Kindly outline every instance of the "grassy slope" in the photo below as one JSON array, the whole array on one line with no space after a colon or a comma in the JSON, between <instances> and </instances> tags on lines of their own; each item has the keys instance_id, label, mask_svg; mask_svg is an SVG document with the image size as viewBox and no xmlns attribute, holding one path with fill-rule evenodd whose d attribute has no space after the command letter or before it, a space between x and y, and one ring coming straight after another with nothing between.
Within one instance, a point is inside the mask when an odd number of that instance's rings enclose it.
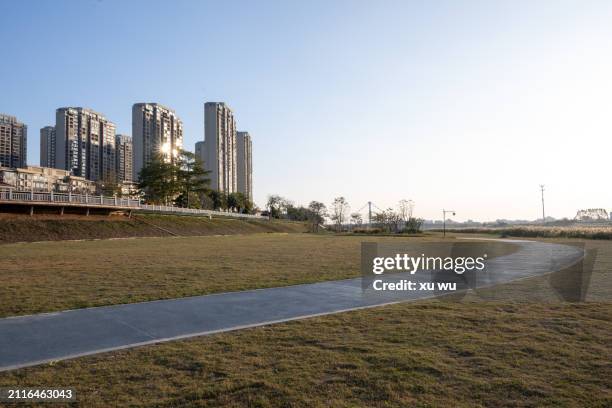
<instances>
[{"instance_id":1,"label":"grassy slope","mask_svg":"<svg viewBox=\"0 0 612 408\"><path fill-rule=\"evenodd\" d=\"M556 301L546 276L520 281L492 289L478 298L472 295L458 303L445 299L395 305L168 343L94 356L0 374L0 386L40 386L76 385L79 405L88 407L123 406L260 406L264 407L293 406L315 407L386 406L530 407L534 406L603 407L612 405L612 337L612 278L612 243L590 241L587 246L600 248L586 303L570 304ZM527 294L540 296L538 302L520 303L515 300Z\"/></svg>"},{"instance_id":2,"label":"grassy slope","mask_svg":"<svg viewBox=\"0 0 612 408\"><path fill-rule=\"evenodd\" d=\"M100 216L84 217L66 216L61 218L57 216L37 216L36 217L0 215L0 243L86 239L159 236L171 236L164 229L181 236L228 234L242 234L268 232L306 232L305 225L299 223L275 221L244 220L183 216L155 215L147 215L139 214L130 219L123 216L104 217Z\"/></svg>"}]
</instances>

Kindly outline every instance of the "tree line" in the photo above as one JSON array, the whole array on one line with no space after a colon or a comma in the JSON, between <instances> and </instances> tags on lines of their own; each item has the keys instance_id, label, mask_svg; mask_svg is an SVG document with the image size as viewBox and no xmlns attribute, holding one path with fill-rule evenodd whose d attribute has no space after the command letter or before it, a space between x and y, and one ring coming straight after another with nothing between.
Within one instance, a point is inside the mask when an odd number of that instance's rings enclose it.
<instances>
[{"instance_id":1,"label":"tree line","mask_svg":"<svg viewBox=\"0 0 612 408\"><path fill-rule=\"evenodd\" d=\"M150 204L173 205L187 208L221 210L244 213L252 213L255 209L253 204L244 194L237 192L227 194L210 188L210 179L208 175L210 171L205 170L203 161L192 152L181 150L173 160L168 160L161 154L156 155L141 170L138 177L138 187L145 201Z\"/></svg>"},{"instance_id":2,"label":"tree line","mask_svg":"<svg viewBox=\"0 0 612 408\"><path fill-rule=\"evenodd\" d=\"M240 192L227 194L210 188L209 171L205 170L202 160L192 152L181 150L173 160L168 160L161 154L156 155L141 170L138 177L138 189L145 201L150 204L173 205L187 208L221 210L244 213L252 213L257 210L252 202ZM299 205L279 195L269 195L266 205L267 215L271 218L281 218L290 220L308 222L312 231L317 231L329 220L332 226L339 232L347 229L347 224L358 229L363 223L362 215L357 212L350 213L350 205L344 196L336 197L329 207L318 201L312 201L306 206ZM423 221L412 216L413 202L408 200L400 200L397 211L391 208L373 213L371 226L386 232L419 232ZM117 189L116 185L106 182L106 189Z\"/></svg>"},{"instance_id":3,"label":"tree line","mask_svg":"<svg viewBox=\"0 0 612 408\"><path fill-rule=\"evenodd\" d=\"M344 196L336 197L329 207L318 201L311 201L308 206L296 205L292 201L278 195L269 195L266 207L268 215L272 218L279 218L297 221L304 221L309 223L311 230L316 232L329 219L331 226L338 232L346 230L350 227L354 230L358 230L363 226L364 222L362 215L358 212L350 213L350 205ZM417 233L421 231L423 220L413 216L414 204L411 200L400 200L397 210L390 208L373 213L370 227L382 232L403 233Z\"/></svg>"}]
</instances>

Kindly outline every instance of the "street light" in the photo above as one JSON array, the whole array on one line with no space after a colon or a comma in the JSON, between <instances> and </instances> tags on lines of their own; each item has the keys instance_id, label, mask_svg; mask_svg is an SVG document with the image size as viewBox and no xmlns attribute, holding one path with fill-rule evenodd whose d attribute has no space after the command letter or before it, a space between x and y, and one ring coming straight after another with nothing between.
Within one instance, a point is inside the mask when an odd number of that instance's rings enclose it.
<instances>
[{"instance_id":1,"label":"street light","mask_svg":"<svg viewBox=\"0 0 612 408\"><path fill-rule=\"evenodd\" d=\"M446 214L451 212L454 217L456 214L454 210L447 210L443 209L443 237L445 237L446 231Z\"/></svg>"},{"instance_id":2,"label":"street light","mask_svg":"<svg viewBox=\"0 0 612 408\"><path fill-rule=\"evenodd\" d=\"M543 184L540 185L541 192L542 210L542 221L544 226L546 224L545 213L544 197L545 185Z\"/></svg>"}]
</instances>

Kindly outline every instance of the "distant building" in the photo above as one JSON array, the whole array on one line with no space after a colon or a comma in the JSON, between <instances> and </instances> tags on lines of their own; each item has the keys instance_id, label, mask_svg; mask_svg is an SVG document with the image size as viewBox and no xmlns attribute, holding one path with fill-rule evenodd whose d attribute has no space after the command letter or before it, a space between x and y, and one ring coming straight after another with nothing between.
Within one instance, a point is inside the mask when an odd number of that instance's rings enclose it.
<instances>
[{"instance_id":1,"label":"distant building","mask_svg":"<svg viewBox=\"0 0 612 408\"><path fill-rule=\"evenodd\" d=\"M121 197L125 198L136 199L140 199L141 195L137 183L130 181L124 181L119 183L120 192Z\"/></svg>"},{"instance_id":2,"label":"distant building","mask_svg":"<svg viewBox=\"0 0 612 408\"><path fill-rule=\"evenodd\" d=\"M252 142L251 137L248 132L237 132L237 191L243 194L249 201L253 202L252 175Z\"/></svg>"},{"instance_id":3,"label":"distant building","mask_svg":"<svg viewBox=\"0 0 612 408\"><path fill-rule=\"evenodd\" d=\"M55 127L51 126L46 126L40 129L40 166L54 168L56 167L56 136Z\"/></svg>"},{"instance_id":4,"label":"distant building","mask_svg":"<svg viewBox=\"0 0 612 408\"><path fill-rule=\"evenodd\" d=\"M238 191L237 186L237 175L236 122L232 110L224 102L206 102L204 108L204 118L205 138L204 142L199 142L196 146L196 150L203 161L205 169L210 171L211 188L228 194Z\"/></svg>"},{"instance_id":5,"label":"distant building","mask_svg":"<svg viewBox=\"0 0 612 408\"><path fill-rule=\"evenodd\" d=\"M14 168L25 167L27 159L27 125L17 121L15 116L0 114L0 166Z\"/></svg>"},{"instance_id":6,"label":"distant building","mask_svg":"<svg viewBox=\"0 0 612 408\"><path fill-rule=\"evenodd\" d=\"M23 168L0 168L0 187L10 187L21 191L50 192L82 194L94 194L96 191L96 183L81 177L71 175L71 171L53 168L34 166L27 166Z\"/></svg>"},{"instance_id":7,"label":"distant building","mask_svg":"<svg viewBox=\"0 0 612 408\"><path fill-rule=\"evenodd\" d=\"M195 143L195 155L203 161L204 161L205 149L205 143L204 141L200 141Z\"/></svg>"},{"instance_id":8,"label":"distant building","mask_svg":"<svg viewBox=\"0 0 612 408\"><path fill-rule=\"evenodd\" d=\"M133 173L133 151L132 138L127 135L117 135L115 144L116 148L116 170L115 170L118 182L130 182L134 180Z\"/></svg>"},{"instance_id":9,"label":"distant building","mask_svg":"<svg viewBox=\"0 0 612 408\"><path fill-rule=\"evenodd\" d=\"M135 103L132 108L132 115L133 161L133 180L136 180L141 169L147 164L157 155L160 154L168 161L174 160L183 146L183 123L173 110L157 103Z\"/></svg>"},{"instance_id":10,"label":"distant building","mask_svg":"<svg viewBox=\"0 0 612 408\"><path fill-rule=\"evenodd\" d=\"M206 155L205 145L206 145L204 141L200 141L195 143L195 153L196 157L200 159L204 164L204 168L207 169L210 167L205 163ZM210 174L206 177L210 178Z\"/></svg>"},{"instance_id":11,"label":"distant building","mask_svg":"<svg viewBox=\"0 0 612 408\"><path fill-rule=\"evenodd\" d=\"M64 107L56 110L56 167L71 171L74 176L81 177L94 181L101 181L115 178L115 125L102 115L90 109L79 107Z\"/></svg>"}]
</instances>

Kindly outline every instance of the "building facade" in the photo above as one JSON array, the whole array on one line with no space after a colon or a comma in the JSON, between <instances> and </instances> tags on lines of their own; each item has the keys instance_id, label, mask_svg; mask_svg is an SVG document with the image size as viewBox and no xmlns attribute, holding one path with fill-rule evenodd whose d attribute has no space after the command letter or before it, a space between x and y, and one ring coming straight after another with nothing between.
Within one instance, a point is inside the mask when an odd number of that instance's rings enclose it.
<instances>
[{"instance_id":1,"label":"building facade","mask_svg":"<svg viewBox=\"0 0 612 408\"><path fill-rule=\"evenodd\" d=\"M70 171L74 176L81 177L94 181L115 180L115 125L102 115L90 109L79 107L65 107L56 109L56 167Z\"/></svg>"},{"instance_id":2,"label":"building facade","mask_svg":"<svg viewBox=\"0 0 612 408\"><path fill-rule=\"evenodd\" d=\"M178 155L183 146L183 123L173 110L157 103L138 103L133 105L132 110L133 165L133 179L136 180L141 169L153 159L157 155L161 155L166 161L173 161Z\"/></svg>"},{"instance_id":3,"label":"building facade","mask_svg":"<svg viewBox=\"0 0 612 408\"><path fill-rule=\"evenodd\" d=\"M251 202L253 201L252 174L252 140L250 134L247 132L237 132L237 191L241 193Z\"/></svg>"},{"instance_id":4,"label":"building facade","mask_svg":"<svg viewBox=\"0 0 612 408\"><path fill-rule=\"evenodd\" d=\"M25 167L27 159L27 125L17 121L15 116L0 114L0 166L15 168Z\"/></svg>"},{"instance_id":5,"label":"building facade","mask_svg":"<svg viewBox=\"0 0 612 408\"><path fill-rule=\"evenodd\" d=\"M96 183L81 177L71 175L71 171L53 168L34 166L27 166L23 168L0 168L0 187L9 187L19 191L48 192L83 194L96 194Z\"/></svg>"},{"instance_id":6,"label":"building facade","mask_svg":"<svg viewBox=\"0 0 612 408\"><path fill-rule=\"evenodd\" d=\"M237 175L236 122L232 110L224 102L206 102L204 108L204 116L205 140L196 145L196 153L199 149L201 159L203 160L205 169L210 171L211 188L228 194L238 191L237 186Z\"/></svg>"},{"instance_id":7,"label":"building facade","mask_svg":"<svg viewBox=\"0 0 612 408\"><path fill-rule=\"evenodd\" d=\"M195 153L197 157L204 161L204 155L206 154L205 149L205 143L204 141L200 141L195 143Z\"/></svg>"},{"instance_id":8,"label":"building facade","mask_svg":"<svg viewBox=\"0 0 612 408\"><path fill-rule=\"evenodd\" d=\"M133 172L133 149L132 138L127 135L117 135L115 144L116 148L116 168L115 172L117 177L117 182L129 182L134 181Z\"/></svg>"},{"instance_id":9,"label":"building facade","mask_svg":"<svg viewBox=\"0 0 612 408\"><path fill-rule=\"evenodd\" d=\"M51 126L46 126L40 129L40 166L45 167L56 168L56 136L55 127Z\"/></svg>"}]
</instances>

